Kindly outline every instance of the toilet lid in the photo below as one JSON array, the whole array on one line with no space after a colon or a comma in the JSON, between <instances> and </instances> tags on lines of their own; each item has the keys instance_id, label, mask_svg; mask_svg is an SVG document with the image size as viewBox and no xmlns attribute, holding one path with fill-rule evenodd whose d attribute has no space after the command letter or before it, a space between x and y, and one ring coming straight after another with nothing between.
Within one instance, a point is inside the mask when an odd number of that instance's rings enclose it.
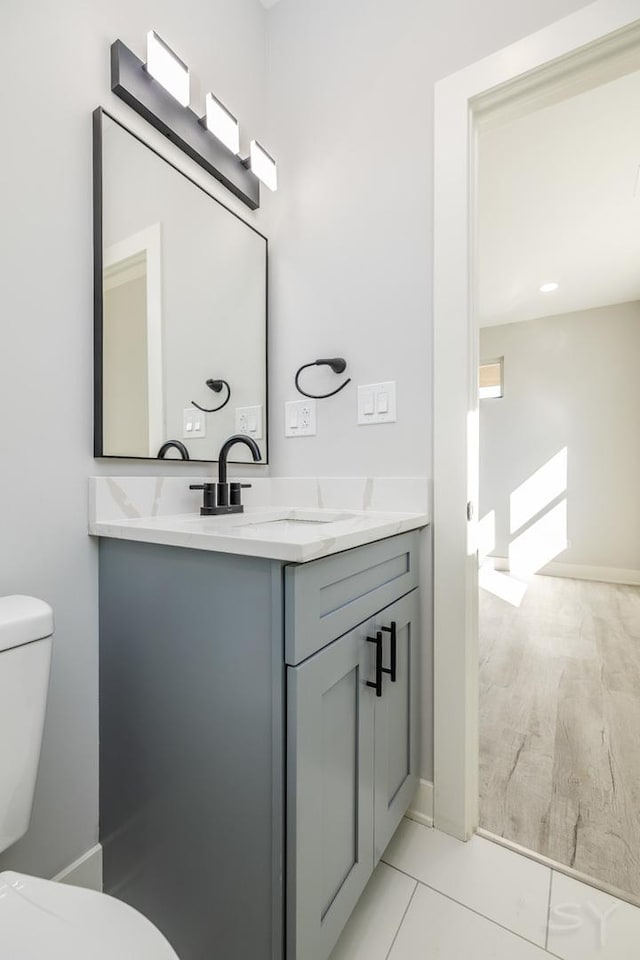
<instances>
[{"instance_id":1,"label":"toilet lid","mask_svg":"<svg viewBox=\"0 0 640 960\"><path fill-rule=\"evenodd\" d=\"M0 960L120 960L179 960L169 943L151 923L133 908L105 894L11 872L0 873Z\"/></svg>"}]
</instances>

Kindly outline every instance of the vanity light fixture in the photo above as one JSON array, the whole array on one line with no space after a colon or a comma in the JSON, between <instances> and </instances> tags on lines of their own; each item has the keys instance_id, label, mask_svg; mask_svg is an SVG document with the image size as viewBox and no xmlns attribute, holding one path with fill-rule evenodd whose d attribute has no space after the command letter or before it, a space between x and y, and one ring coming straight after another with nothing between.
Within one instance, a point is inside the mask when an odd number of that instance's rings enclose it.
<instances>
[{"instance_id":1,"label":"vanity light fixture","mask_svg":"<svg viewBox=\"0 0 640 960\"><path fill-rule=\"evenodd\" d=\"M240 149L239 136L239 122L214 94L208 93L205 100L206 112L203 121L207 129L223 143L233 154L237 155Z\"/></svg>"},{"instance_id":2,"label":"vanity light fixture","mask_svg":"<svg viewBox=\"0 0 640 960\"><path fill-rule=\"evenodd\" d=\"M184 107L188 107L190 99L190 87L189 68L161 38L151 29L147 34L147 54L146 71L157 81Z\"/></svg>"},{"instance_id":3,"label":"vanity light fixture","mask_svg":"<svg viewBox=\"0 0 640 960\"><path fill-rule=\"evenodd\" d=\"M212 134L199 115L189 107L189 72L186 66L152 30L148 38L148 60L147 65L118 39L111 45L111 90L193 160L221 183L253 211L260 206L260 181L217 131Z\"/></svg>"},{"instance_id":4,"label":"vanity light fixture","mask_svg":"<svg viewBox=\"0 0 640 960\"><path fill-rule=\"evenodd\" d=\"M250 144L250 156L248 160L248 165L253 173L257 176L259 180L272 191L277 191L277 167L276 162L258 141L252 140Z\"/></svg>"},{"instance_id":5,"label":"vanity light fixture","mask_svg":"<svg viewBox=\"0 0 640 960\"><path fill-rule=\"evenodd\" d=\"M552 282L547 282L542 284L539 289L541 293L545 294L555 292L559 287L559 283L554 281Z\"/></svg>"}]
</instances>

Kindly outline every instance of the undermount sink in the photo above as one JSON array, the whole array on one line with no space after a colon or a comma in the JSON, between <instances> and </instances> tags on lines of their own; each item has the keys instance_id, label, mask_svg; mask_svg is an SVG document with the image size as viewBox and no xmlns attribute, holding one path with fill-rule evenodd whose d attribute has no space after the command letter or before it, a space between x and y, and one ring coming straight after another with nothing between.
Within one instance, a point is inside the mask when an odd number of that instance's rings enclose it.
<instances>
[{"instance_id":1,"label":"undermount sink","mask_svg":"<svg viewBox=\"0 0 640 960\"><path fill-rule=\"evenodd\" d=\"M313 537L314 533L340 522L354 519L358 515L350 511L333 511L321 509L298 509L269 507L236 514L182 517L175 518L181 525L185 523L207 528L216 533L229 536L261 536L268 537L270 533L279 541L288 531L297 540L306 533Z\"/></svg>"},{"instance_id":2,"label":"undermount sink","mask_svg":"<svg viewBox=\"0 0 640 960\"><path fill-rule=\"evenodd\" d=\"M289 510L271 517L258 516L245 516L236 526L268 526L272 528L275 524L286 528L306 527L310 525L329 524L352 518L353 514L346 512L333 512L306 510Z\"/></svg>"}]
</instances>

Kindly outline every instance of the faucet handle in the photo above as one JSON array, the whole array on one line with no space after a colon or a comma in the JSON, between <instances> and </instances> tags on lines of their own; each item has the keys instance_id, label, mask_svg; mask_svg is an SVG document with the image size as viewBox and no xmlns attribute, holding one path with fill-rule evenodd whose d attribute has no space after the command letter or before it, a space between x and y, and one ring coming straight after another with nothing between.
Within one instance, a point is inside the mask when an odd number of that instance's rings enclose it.
<instances>
[{"instance_id":1,"label":"faucet handle","mask_svg":"<svg viewBox=\"0 0 640 960\"><path fill-rule=\"evenodd\" d=\"M236 482L231 482L230 487L230 505L235 506L241 505L241 489L251 488L252 484Z\"/></svg>"},{"instance_id":2,"label":"faucet handle","mask_svg":"<svg viewBox=\"0 0 640 960\"><path fill-rule=\"evenodd\" d=\"M205 516L210 515L215 512L216 502L215 492L216 484L211 482L207 482L199 484L190 484L188 489L195 490L200 490L204 491L203 504L201 508L201 515Z\"/></svg>"}]
</instances>

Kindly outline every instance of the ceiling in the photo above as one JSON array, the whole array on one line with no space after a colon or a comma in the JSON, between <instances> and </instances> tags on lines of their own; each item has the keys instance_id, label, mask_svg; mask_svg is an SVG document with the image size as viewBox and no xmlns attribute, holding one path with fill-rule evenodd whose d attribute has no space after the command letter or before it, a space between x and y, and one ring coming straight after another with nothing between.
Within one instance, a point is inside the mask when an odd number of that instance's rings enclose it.
<instances>
[{"instance_id":1,"label":"ceiling","mask_svg":"<svg viewBox=\"0 0 640 960\"><path fill-rule=\"evenodd\" d=\"M523 116L488 125L479 132L478 199L478 311L481 326L496 325L640 299L640 72L634 72ZM555 280L560 286L555 293L541 294L539 285Z\"/></svg>"},{"instance_id":2,"label":"ceiling","mask_svg":"<svg viewBox=\"0 0 640 960\"><path fill-rule=\"evenodd\" d=\"M261 4L267 9L269 9L276 5L279 1L280 0L260 0Z\"/></svg>"}]
</instances>

